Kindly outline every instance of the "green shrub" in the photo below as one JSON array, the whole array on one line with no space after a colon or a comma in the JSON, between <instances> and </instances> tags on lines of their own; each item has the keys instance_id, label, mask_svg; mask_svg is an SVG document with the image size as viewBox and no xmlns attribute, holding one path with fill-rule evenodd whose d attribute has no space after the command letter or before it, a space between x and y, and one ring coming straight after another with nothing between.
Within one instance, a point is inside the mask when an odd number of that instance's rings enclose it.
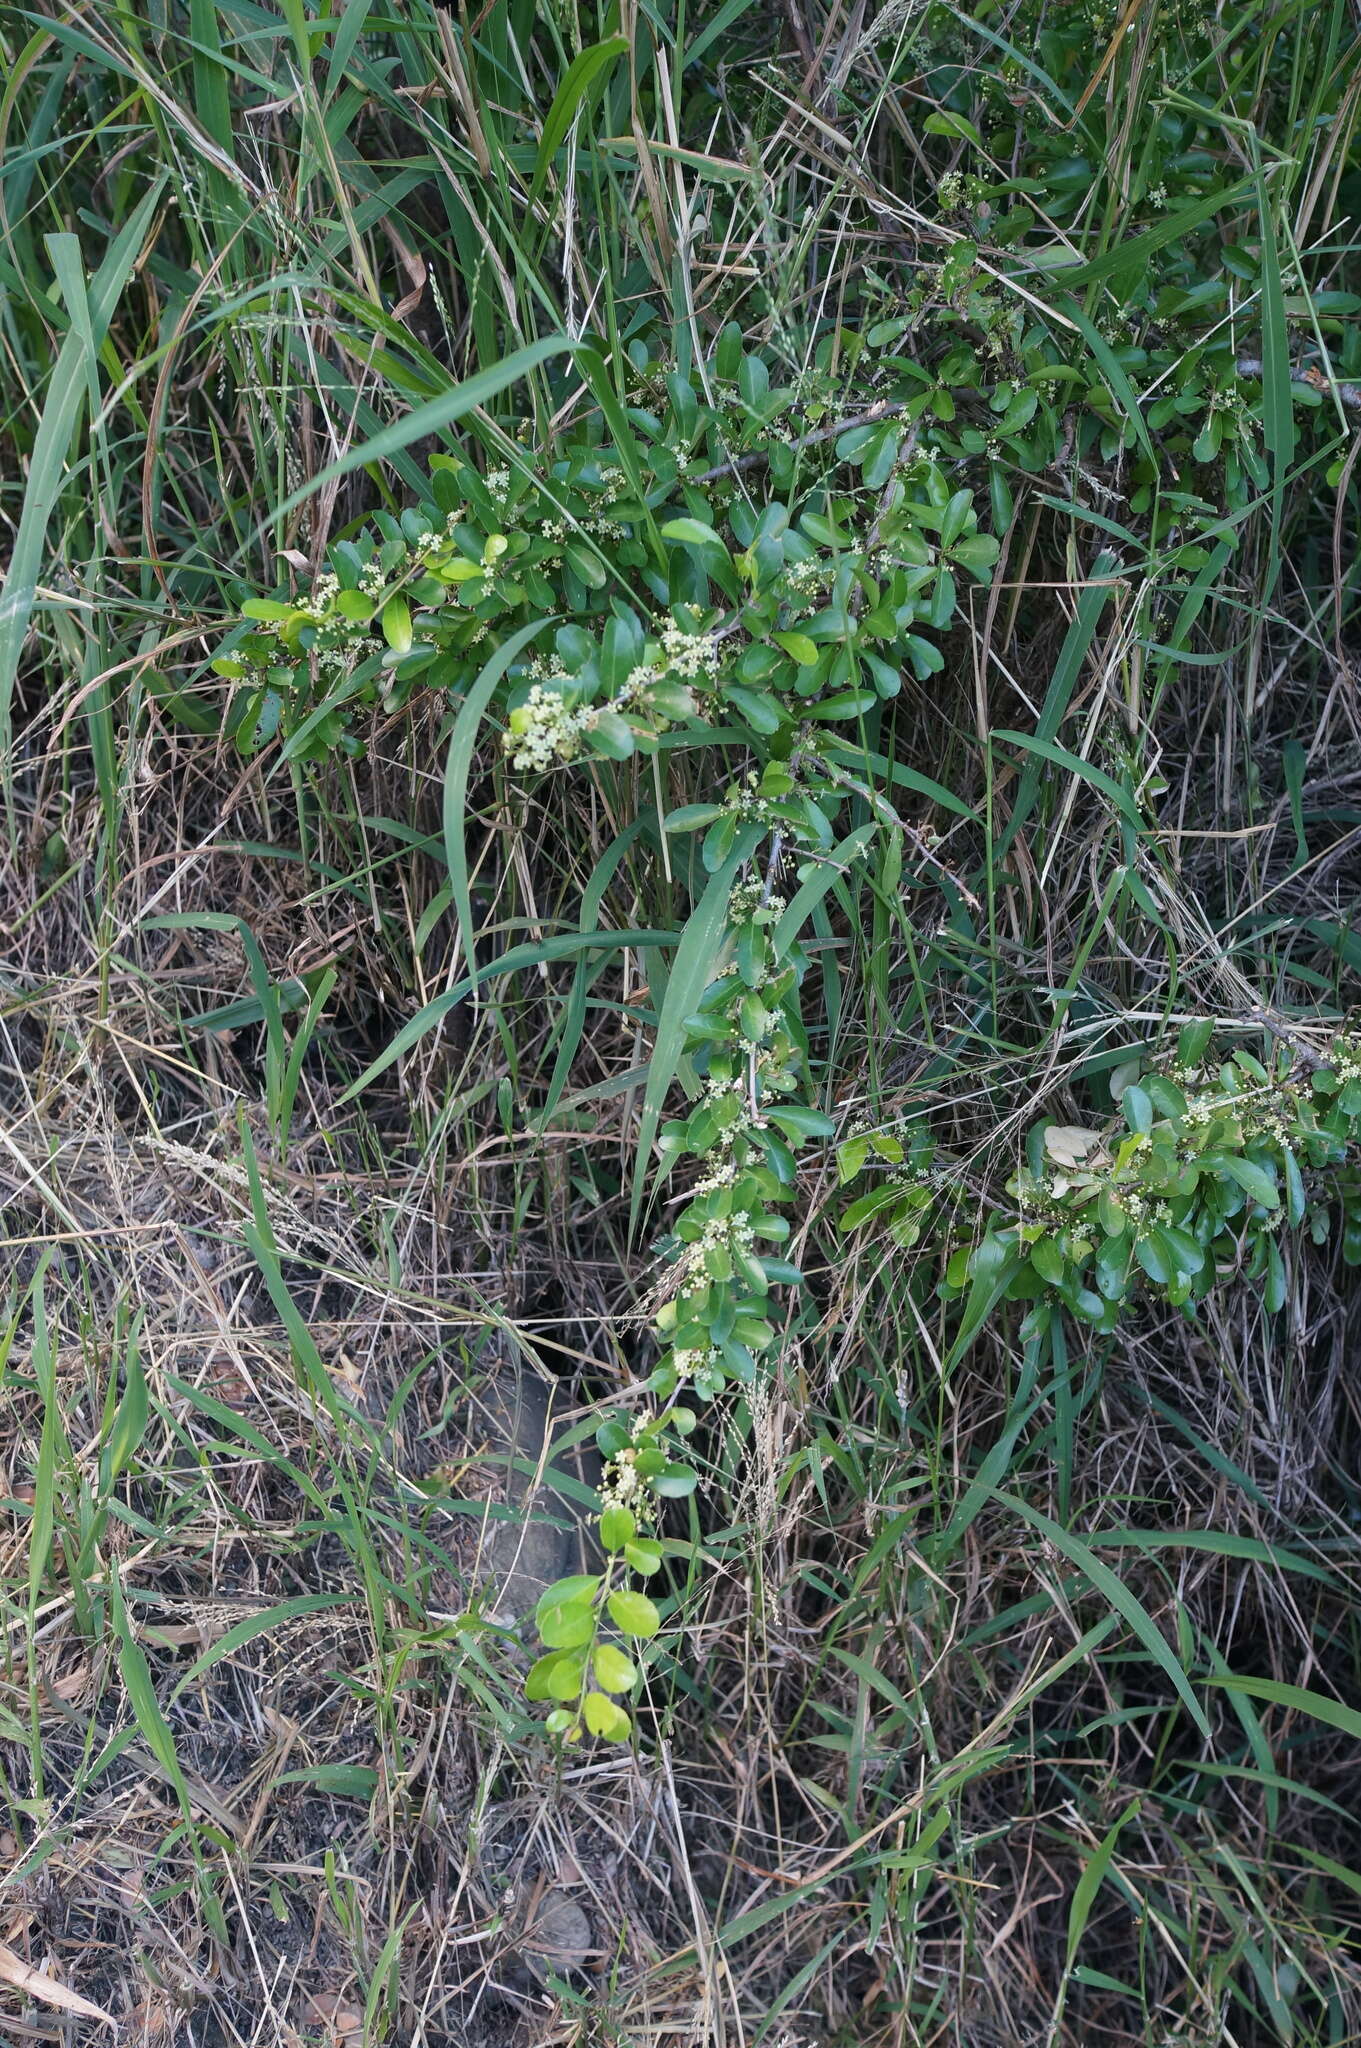
<instances>
[{"instance_id":1,"label":"green shrub","mask_svg":"<svg viewBox=\"0 0 1361 2048\"><path fill-rule=\"evenodd\" d=\"M1111 1332L1140 1289L1150 1288L1175 1307L1193 1306L1226 1274L1257 1282L1269 1314L1285 1306L1288 1276L1277 1240L1282 1227L1305 1228L1317 1245L1340 1223L1343 1260L1361 1266L1361 1181L1348 1169L1361 1133L1361 1039L1339 1035L1323 1060L1300 1061L1283 1045L1267 1067L1241 1046L1220 1064L1211 1058L1212 1021L1184 1027L1171 1061L1128 1060L1111 1077L1120 1118L1102 1129L1040 1121L1029 1134L1025 1160L998 1197L983 1204L959 1199L959 1176L949 1171L926 1131L857 1133L838 1148L843 1181L857 1179L873 1161L891 1176L859 1196L842 1215L844 1230L875 1224L903 1247L933 1242L948 1258L941 1292L955 1300L985 1273L1007 1300L1033 1302L1023 1332L1040 1334L1058 1306L1102 1332Z\"/></svg>"},{"instance_id":2,"label":"green shrub","mask_svg":"<svg viewBox=\"0 0 1361 2048\"><path fill-rule=\"evenodd\" d=\"M1077 395L1046 335L1010 337L995 353L1040 349L1043 361L991 383L996 433L978 446L962 431L950 464L921 446L924 427L954 418L953 389L985 375L977 350L955 349L929 374L893 352L909 323L897 320L835 344L855 375L836 374L830 337L805 379L780 385L778 364L726 330L713 360L688 377L636 350L628 406L590 405L544 463L505 433L502 462L483 474L464 456L432 456L429 498L334 545L328 572L299 596L250 600L214 667L236 686L228 725L246 753L276 739L296 762L359 751L373 706L395 711L418 690L478 704L498 721L509 766L526 777L685 746L710 750L712 799L641 820L658 860L695 836L694 909L677 947L658 1024L640 1144L662 1178L690 1176L663 1251L669 1282L653 1323L658 1361L597 1433L605 1466L597 1517L605 1568L552 1586L537 1608L542 1652L527 1682L555 1734L625 1739L638 1667L620 1643L655 1636L661 1612L633 1582L659 1572L658 1507L696 1489L685 1447L703 1404L753 1379L777 1344L772 1291L802 1280L783 1253L801 1146L833 1137L810 1064L804 929L878 835L902 835L901 821L877 780L865 720L912 675L939 674L962 576L987 583L999 552L958 472L980 454L996 514L1011 513L998 459L1043 465L1054 451L1034 437L1055 383ZM891 1176L853 1202L844 1219L940 1254L945 1299L1031 1301L1027 1330L1042 1331L1056 1306L1107 1332L1142 1284L1188 1306L1229 1268L1262 1281L1268 1308L1284 1300L1279 1223L1326 1229L1324 1198L1305 1184L1344 1162L1361 1121L1361 1085L1350 1040L1303 1086L1279 1058L1269 1071L1242 1051L1212 1073L1208 1025L1186 1032L1171 1069L1120 1075L1124 1136L1042 1123L1004 1197L973 1206L940 1194L941 1168L927 1131L854 1135L839 1150L845 1180L874 1161ZM1082 384L1083 434L1111 453L1142 432L1103 384ZM662 1122L663 1098L678 1072L691 1084L689 1113ZM947 298L970 292L970 248L956 243ZM1361 1209L1346 1195L1345 1248L1361 1244ZM1237 475L1221 435L1214 449L1231 500ZM405 1029L402 1048L449 1006L446 998Z\"/></svg>"}]
</instances>

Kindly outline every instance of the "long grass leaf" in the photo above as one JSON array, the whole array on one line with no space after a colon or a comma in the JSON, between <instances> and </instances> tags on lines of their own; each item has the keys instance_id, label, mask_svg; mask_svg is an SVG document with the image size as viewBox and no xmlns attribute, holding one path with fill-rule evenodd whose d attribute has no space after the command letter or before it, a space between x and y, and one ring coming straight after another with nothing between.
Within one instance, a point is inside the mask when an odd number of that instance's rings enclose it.
<instances>
[{"instance_id":1,"label":"long grass leaf","mask_svg":"<svg viewBox=\"0 0 1361 2048\"><path fill-rule=\"evenodd\" d=\"M470 973L476 973L476 935L473 927L466 843L466 794L481 722L495 689L519 655L552 620L547 618L532 621L500 645L484 665L468 691L454 721L445 766L442 806L443 843L450 885L466 964Z\"/></svg>"},{"instance_id":2,"label":"long grass leaf","mask_svg":"<svg viewBox=\"0 0 1361 2048\"><path fill-rule=\"evenodd\" d=\"M530 190L528 203L532 207L544 188L554 157L578 113L589 101L602 82L602 73L630 48L630 38L618 35L586 47L572 60L557 90L545 120Z\"/></svg>"},{"instance_id":3,"label":"long grass leaf","mask_svg":"<svg viewBox=\"0 0 1361 2048\"><path fill-rule=\"evenodd\" d=\"M657 930L631 931L599 930L594 932L565 934L513 947L427 1004L398 1033L386 1049L341 1095L340 1102L350 1101L431 1030L472 991L492 977L595 950L661 946L675 942L675 933Z\"/></svg>"},{"instance_id":4,"label":"long grass leaf","mask_svg":"<svg viewBox=\"0 0 1361 2048\"><path fill-rule=\"evenodd\" d=\"M264 533L325 486L354 471L402 453L423 438L439 433L484 405L551 358L574 350L574 345L566 335L555 335L533 342L410 411L352 447L287 496L262 523Z\"/></svg>"},{"instance_id":5,"label":"long grass leaf","mask_svg":"<svg viewBox=\"0 0 1361 2048\"><path fill-rule=\"evenodd\" d=\"M999 1492L996 1498L1047 1539L1080 1570L1089 1583L1120 1613L1169 1679L1201 1734L1209 1741L1211 1733L1210 1724L1182 1666L1150 1615L1117 1575L1102 1563L1088 1544L1015 1495ZM1361 1733L1361 1715L1356 1715L1357 1729Z\"/></svg>"},{"instance_id":6,"label":"long grass leaf","mask_svg":"<svg viewBox=\"0 0 1361 2048\"><path fill-rule=\"evenodd\" d=\"M34 603L49 525L64 484L69 449L89 388L88 346L100 347L119 298L138 259L166 181L163 176L153 182L110 247L91 284L87 301L88 320L71 327L58 353L49 382L41 420L29 464L23 503L0 597L0 759L9 778L13 689Z\"/></svg>"},{"instance_id":7,"label":"long grass leaf","mask_svg":"<svg viewBox=\"0 0 1361 2048\"><path fill-rule=\"evenodd\" d=\"M1207 1676L1204 1682L1247 1695L1251 1698L1278 1705L1326 1724L1361 1743L1361 1710L1320 1693L1278 1680L1231 1673L1215 1673Z\"/></svg>"},{"instance_id":8,"label":"long grass leaf","mask_svg":"<svg viewBox=\"0 0 1361 2048\"><path fill-rule=\"evenodd\" d=\"M660 1011L648 1072L635 1155L629 1222L630 1239L635 1235L643 1205L647 1171L666 1098L674 1081L684 1047L685 1021L696 1009L714 971L727 918L729 899L735 878L759 841L760 827L745 828L727 859L711 876L680 937Z\"/></svg>"}]
</instances>

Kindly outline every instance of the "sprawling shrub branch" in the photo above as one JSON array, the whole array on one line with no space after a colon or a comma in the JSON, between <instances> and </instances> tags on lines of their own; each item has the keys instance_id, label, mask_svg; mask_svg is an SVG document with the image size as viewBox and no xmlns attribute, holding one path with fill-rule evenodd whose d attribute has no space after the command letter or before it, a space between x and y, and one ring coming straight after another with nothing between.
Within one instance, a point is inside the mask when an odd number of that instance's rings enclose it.
<instances>
[{"instance_id":1,"label":"sprawling shrub branch","mask_svg":"<svg viewBox=\"0 0 1361 2048\"><path fill-rule=\"evenodd\" d=\"M889 355L857 417L821 359L809 386L781 390L729 329L704 379L649 368L646 391L608 438L598 411L542 466L509 440L504 464L484 474L457 455L432 456L429 500L334 545L328 571L299 596L249 600L215 667L235 685L230 727L246 752L276 742L296 762L362 749L366 707L399 708L417 688L464 698L486 677L509 768L525 778L663 751L674 728L713 750L712 798L645 822L661 858L692 834L695 908L675 955L676 1061L695 1082L688 1108L655 1133L658 1171L685 1189L662 1253L667 1283L654 1319L655 1363L600 1423L599 1569L554 1584L536 1609L541 1651L526 1684L556 1735L626 1739L639 1667L628 1646L656 1635L663 1617L643 1586L662 1570L659 1506L697 1486L684 1450L702 1405L753 1379L778 1343L773 1292L802 1278L785 1256L800 1147L835 1134L817 1100L803 1002L806 925L876 838L890 833L937 867L928 836L905 828L877 782L864 724L912 672L922 682L939 672L962 576L988 581L999 543L980 531L974 494L922 430L954 419L949 385L983 375L973 351L931 375ZM1026 1299L1033 1330L1059 1308L1108 1331L1141 1284L1188 1305L1229 1269L1260 1280L1268 1309L1285 1299L1278 1225L1324 1227L1320 1176L1344 1168L1361 1123L1361 1052L1345 1039L1302 1081L1285 1052L1266 1068L1242 1051L1214 1066L1208 1025L1184 1032L1175 1063L1119 1076L1119 1126L1091 1130L1041 1123L1006 1190L964 1198L925 1128L852 1134L840 1151L843 1180L880 1172L843 1219L941 1253L944 1298ZM1031 376L995 383L987 457L994 515L1011 508L996 457L1043 414L1060 367L1041 340ZM1134 439L1105 388L1087 394L1100 435ZM1343 1184L1346 1251L1361 1252L1361 1209ZM903 328L890 322L879 345L892 350Z\"/></svg>"}]
</instances>

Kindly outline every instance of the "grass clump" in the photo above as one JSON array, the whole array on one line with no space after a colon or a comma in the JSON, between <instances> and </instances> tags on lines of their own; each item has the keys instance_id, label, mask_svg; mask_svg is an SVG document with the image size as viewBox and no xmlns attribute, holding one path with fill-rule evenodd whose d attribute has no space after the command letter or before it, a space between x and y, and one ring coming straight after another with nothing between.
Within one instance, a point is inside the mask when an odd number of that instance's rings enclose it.
<instances>
[{"instance_id":1,"label":"grass clump","mask_svg":"<svg viewBox=\"0 0 1361 2048\"><path fill-rule=\"evenodd\" d=\"M0 2009L15 2029L146 2042L1179 2044L1360 2042L1356 1415L1348 1362L1359 1239L1356 870L1357 25L1346 8L751 6L158 6L141 13L44 4L1 18L3 955L0 1615Z\"/></svg>"}]
</instances>

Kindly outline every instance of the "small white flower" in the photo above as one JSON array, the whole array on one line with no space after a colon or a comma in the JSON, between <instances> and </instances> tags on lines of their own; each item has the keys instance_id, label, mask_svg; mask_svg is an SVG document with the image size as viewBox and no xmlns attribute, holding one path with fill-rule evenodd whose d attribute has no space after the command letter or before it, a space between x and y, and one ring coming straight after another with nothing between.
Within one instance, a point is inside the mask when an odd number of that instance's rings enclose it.
<instances>
[{"instance_id":1,"label":"small white flower","mask_svg":"<svg viewBox=\"0 0 1361 2048\"><path fill-rule=\"evenodd\" d=\"M581 714L571 711L560 693L535 682L524 704L511 713L503 744L515 769L536 771L572 760L579 751L582 720Z\"/></svg>"}]
</instances>

